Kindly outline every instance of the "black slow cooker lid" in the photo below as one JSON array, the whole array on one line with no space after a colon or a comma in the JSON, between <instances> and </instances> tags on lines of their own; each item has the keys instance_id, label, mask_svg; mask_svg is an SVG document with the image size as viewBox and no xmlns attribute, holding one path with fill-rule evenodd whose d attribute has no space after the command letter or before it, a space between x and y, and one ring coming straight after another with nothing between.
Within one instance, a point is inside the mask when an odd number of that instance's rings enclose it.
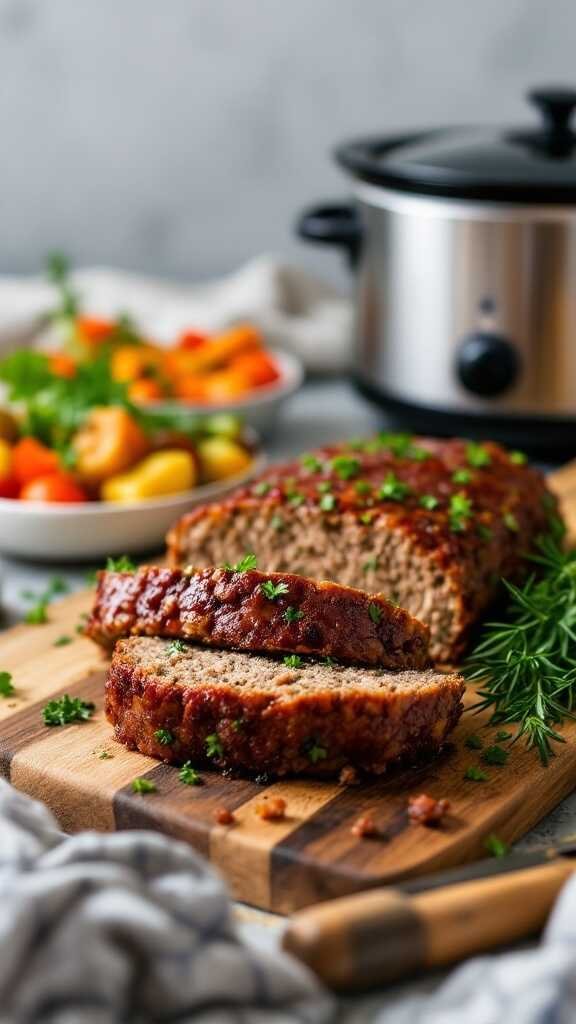
<instances>
[{"instance_id":1,"label":"black slow cooker lid","mask_svg":"<svg viewBox=\"0 0 576 1024\"><path fill-rule=\"evenodd\" d=\"M472 199L490 199L494 201L560 203L576 201L576 134L571 130L570 121L576 102L576 89L560 88L539 88L531 91L527 97L540 111L540 123L527 128L449 128L385 137L369 137L341 145L335 152L338 162L362 181L414 193Z\"/></svg>"}]
</instances>

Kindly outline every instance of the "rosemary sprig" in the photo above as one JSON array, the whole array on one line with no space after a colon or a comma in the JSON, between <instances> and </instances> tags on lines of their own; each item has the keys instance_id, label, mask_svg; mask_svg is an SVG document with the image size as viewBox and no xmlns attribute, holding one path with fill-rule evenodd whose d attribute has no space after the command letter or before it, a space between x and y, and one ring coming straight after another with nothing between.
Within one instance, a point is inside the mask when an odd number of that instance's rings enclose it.
<instances>
[{"instance_id":1,"label":"rosemary sprig","mask_svg":"<svg viewBox=\"0 0 576 1024\"><path fill-rule=\"evenodd\" d=\"M576 551L563 549L558 529L554 534L538 539L536 553L529 558L540 567L521 588L505 581L509 597L505 621L486 624L482 638L467 660L465 669L468 679L480 682L478 710L491 709L491 723L516 723L515 741L523 737L529 747L536 747L542 762L546 765L554 752L553 743L565 741L558 730L567 717L575 717L576 699Z\"/></svg>"}]
</instances>

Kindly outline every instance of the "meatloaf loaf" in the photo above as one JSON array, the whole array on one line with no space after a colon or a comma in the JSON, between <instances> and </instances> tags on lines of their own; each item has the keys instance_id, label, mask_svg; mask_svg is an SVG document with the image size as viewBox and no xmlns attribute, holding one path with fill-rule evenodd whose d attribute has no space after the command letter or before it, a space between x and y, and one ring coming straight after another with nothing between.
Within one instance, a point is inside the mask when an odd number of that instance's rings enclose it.
<instances>
[{"instance_id":1,"label":"meatloaf loaf","mask_svg":"<svg viewBox=\"0 0 576 1024\"><path fill-rule=\"evenodd\" d=\"M289 774L333 775L347 765L381 774L391 761L415 758L438 751L460 716L463 681L459 675L443 675L432 670L391 673L380 669L327 665L293 657L282 660L271 656L190 646L181 654L167 640L135 637L117 642L106 685L106 712L119 740L131 748L171 763L191 760L194 765L209 764L222 769L277 776Z\"/></svg>"},{"instance_id":2,"label":"meatloaf loaf","mask_svg":"<svg viewBox=\"0 0 576 1024\"><path fill-rule=\"evenodd\" d=\"M405 611L392 605L383 597L329 582L316 581L292 574L261 573L253 570L233 571L222 568L188 572L160 567L145 567L136 572L104 572L100 574L93 611L87 626L87 635L106 646L112 646L117 639L133 635L179 638L213 646L245 650L312 654L391 669L422 668L429 662L429 629Z\"/></svg>"},{"instance_id":3,"label":"meatloaf loaf","mask_svg":"<svg viewBox=\"0 0 576 1024\"><path fill-rule=\"evenodd\" d=\"M247 548L256 553L260 570L281 572L290 571L383 593L430 627L432 658L451 663L462 654L470 628L498 592L501 576L516 581L525 573L525 556L538 534L546 531L550 516L556 514L556 503L539 472L525 464L525 457L496 445L383 434L373 440L330 447L302 457L297 462L268 470L257 482L222 501L196 508L174 527L168 538L170 564L204 566L240 559Z\"/></svg>"}]
</instances>

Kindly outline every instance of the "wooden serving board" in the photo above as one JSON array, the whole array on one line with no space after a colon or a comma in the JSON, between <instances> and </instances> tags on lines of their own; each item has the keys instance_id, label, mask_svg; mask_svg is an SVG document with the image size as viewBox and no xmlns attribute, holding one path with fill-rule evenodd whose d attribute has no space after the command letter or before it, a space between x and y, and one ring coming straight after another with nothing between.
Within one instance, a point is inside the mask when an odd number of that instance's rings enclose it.
<instances>
[{"instance_id":1,"label":"wooden serving board","mask_svg":"<svg viewBox=\"0 0 576 1024\"><path fill-rule=\"evenodd\" d=\"M493 832L506 841L518 839L576 786L576 723L564 728L566 740L547 769L541 766L535 753L514 746L506 767L482 766L490 781L477 783L464 779L468 766L481 765L479 753L464 746L467 735L480 732L486 746L495 742L496 729L480 716L463 715L450 747L434 764L391 773L384 779L350 788L309 780L288 781L262 786L250 780L230 780L205 770L202 786L190 787L178 781L178 771L116 744L102 711L106 660L102 651L75 631L91 602L92 593L82 593L51 606L49 623L41 626L20 625L0 635L0 669L12 672L17 694L0 702L0 772L20 789L46 802L66 830L152 828L188 841L215 864L227 878L234 896L262 908L285 913L317 901L454 865L483 854L486 837ZM66 692L95 702L97 710L90 722L58 728L44 726L41 711L48 699ZM406 812L407 796L421 791L451 800L451 813L440 829L410 826ZM576 462L551 476L551 484L561 497L571 533L576 536ZM276 823L259 819L254 806L263 793L285 797L287 818ZM356 818L371 810L381 832L376 839L356 839L349 830ZM134 795L130 782L139 775L154 780L158 791L149 795ZM235 812L235 823L228 828L215 824L214 811L223 806ZM53 646L63 633L74 638L68 646ZM468 705L475 701L473 690L468 696ZM113 757L100 759L103 750Z\"/></svg>"}]
</instances>

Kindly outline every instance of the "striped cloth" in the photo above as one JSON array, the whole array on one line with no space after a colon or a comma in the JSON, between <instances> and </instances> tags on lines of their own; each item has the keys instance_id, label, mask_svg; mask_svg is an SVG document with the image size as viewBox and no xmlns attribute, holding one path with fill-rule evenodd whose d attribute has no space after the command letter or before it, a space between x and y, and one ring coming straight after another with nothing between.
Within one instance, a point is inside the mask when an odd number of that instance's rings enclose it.
<instances>
[{"instance_id":1,"label":"striped cloth","mask_svg":"<svg viewBox=\"0 0 576 1024\"><path fill-rule=\"evenodd\" d=\"M0 1024L149 1024L186 1024L191 1021L209 1024L324 1024L333 1019L334 1005L302 966L286 955L256 949L241 941L232 925L230 902L223 882L190 847L152 832L128 832L106 835L87 833L64 838L46 807L21 795L0 779Z\"/></svg>"}]
</instances>

